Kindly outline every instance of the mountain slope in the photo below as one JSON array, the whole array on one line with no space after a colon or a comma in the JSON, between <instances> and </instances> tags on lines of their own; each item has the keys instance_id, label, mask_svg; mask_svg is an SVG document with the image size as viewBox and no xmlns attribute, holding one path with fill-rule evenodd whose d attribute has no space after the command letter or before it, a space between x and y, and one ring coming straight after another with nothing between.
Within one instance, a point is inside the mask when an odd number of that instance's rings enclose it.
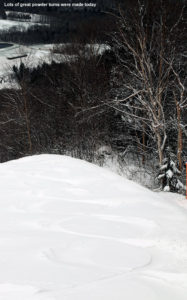
<instances>
[{"instance_id":1,"label":"mountain slope","mask_svg":"<svg viewBox=\"0 0 187 300\"><path fill-rule=\"evenodd\" d=\"M186 232L187 214L185 209L181 206L183 199L170 194L154 193L134 183L101 168L83 161L64 156L46 155L40 155L0 164L0 299L7 300L17 299L22 300L106 300L185 300L187 292L187 236Z\"/></svg>"}]
</instances>

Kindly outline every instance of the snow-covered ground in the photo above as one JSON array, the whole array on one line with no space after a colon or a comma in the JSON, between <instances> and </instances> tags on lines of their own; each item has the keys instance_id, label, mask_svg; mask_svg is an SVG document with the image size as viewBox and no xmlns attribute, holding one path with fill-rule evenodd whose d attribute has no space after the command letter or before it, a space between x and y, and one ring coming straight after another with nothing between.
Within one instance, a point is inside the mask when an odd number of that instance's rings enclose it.
<instances>
[{"instance_id":1,"label":"snow-covered ground","mask_svg":"<svg viewBox=\"0 0 187 300\"><path fill-rule=\"evenodd\" d=\"M12 29L13 27L17 30L19 31L23 31L27 30L30 26L35 25L30 22L23 22L10 20L6 20L0 19L0 31L4 31Z\"/></svg>"},{"instance_id":2,"label":"snow-covered ground","mask_svg":"<svg viewBox=\"0 0 187 300\"><path fill-rule=\"evenodd\" d=\"M184 197L166 193L154 193L109 171L83 161L64 156L46 155L40 155L0 164L0 299L5 300L121 300L186 300L187 290L187 205Z\"/></svg>"},{"instance_id":3,"label":"snow-covered ground","mask_svg":"<svg viewBox=\"0 0 187 300\"><path fill-rule=\"evenodd\" d=\"M6 20L0 19L0 31L6 31L12 29L14 29L16 31L21 31L19 32L25 31L30 27L36 25L36 24L37 23L29 21L25 21L21 22L23 21ZM40 24L38 22L37 25L42 25L44 24ZM46 23L45 25L47 26Z\"/></svg>"}]
</instances>

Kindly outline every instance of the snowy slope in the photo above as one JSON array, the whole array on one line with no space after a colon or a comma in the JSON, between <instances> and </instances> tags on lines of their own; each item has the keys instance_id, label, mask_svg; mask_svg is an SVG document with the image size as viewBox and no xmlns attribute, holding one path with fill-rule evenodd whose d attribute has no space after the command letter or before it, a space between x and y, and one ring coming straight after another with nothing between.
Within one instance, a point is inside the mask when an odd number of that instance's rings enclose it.
<instances>
[{"instance_id":1,"label":"snowy slope","mask_svg":"<svg viewBox=\"0 0 187 300\"><path fill-rule=\"evenodd\" d=\"M154 193L134 183L105 170L86 162L63 156L47 155L40 155L0 164L0 299L5 300L122 300L187 300L187 211L183 205L183 197L168 194Z\"/></svg>"},{"instance_id":2,"label":"snowy slope","mask_svg":"<svg viewBox=\"0 0 187 300\"><path fill-rule=\"evenodd\" d=\"M11 29L14 28L19 31L23 31L27 30L30 26L35 25L35 23L27 22L23 22L10 20L6 20L0 19L0 31L6 31Z\"/></svg>"}]
</instances>

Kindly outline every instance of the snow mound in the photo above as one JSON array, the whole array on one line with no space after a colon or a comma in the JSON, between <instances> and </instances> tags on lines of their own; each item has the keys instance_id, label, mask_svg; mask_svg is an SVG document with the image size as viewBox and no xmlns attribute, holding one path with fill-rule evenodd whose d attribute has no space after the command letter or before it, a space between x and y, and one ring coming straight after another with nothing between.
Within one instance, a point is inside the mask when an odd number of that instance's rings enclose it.
<instances>
[{"instance_id":1,"label":"snow mound","mask_svg":"<svg viewBox=\"0 0 187 300\"><path fill-rule=\"evenodd\" d=\"M5 163L0 165L0 271L0 299L7 300L17 299L24 300L123 300L186 300L187 288L187 243L186 226L187 216L186 211L182 205L181 196L169 196L162 193L154 193L132 182L101 168L83 161L64 156L52 155L37 155Z\"/></svg>"}]
</instances>

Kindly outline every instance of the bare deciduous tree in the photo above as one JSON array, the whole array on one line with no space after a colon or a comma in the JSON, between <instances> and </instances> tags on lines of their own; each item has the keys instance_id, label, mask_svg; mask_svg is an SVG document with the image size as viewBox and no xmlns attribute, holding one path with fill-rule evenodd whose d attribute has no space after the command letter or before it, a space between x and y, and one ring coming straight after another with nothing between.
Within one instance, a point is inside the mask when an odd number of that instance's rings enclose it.
<instances>
[{"instance_id":1,"label":"bare deciduous tree","mask_svg":"<svg viewBox=\"0 0 187 300\"><path fill-rule=\"evenodd\" d=\"M171 1L164 1L160 0L153 3L150 1L138 1L138 5L129 11L119 9L118 20L118 31L113 34L114 48L118 62L115 72L118 77L118 86L116 89L118 95L115 100L107 104L122 113L126 120L130 120L129 124L142 133L142 148L145 149L145 134L151 139L157 150L160 164L162 164L165 148L168 141L168 127L171 122L168 117L168 109L174 97L177 109L178 135L178 158L181 165L182 137L182 130L180 125L181 109L185 109L184 88L180 72L175 70L178 63L181 39L181 24L183 20L184 7L180 5L175 9L175 17L172 16L174 5ZM115 93L115 84L113 88ZM177 99L176 95L180 94Z\"/></svg>"}]
</instances>

